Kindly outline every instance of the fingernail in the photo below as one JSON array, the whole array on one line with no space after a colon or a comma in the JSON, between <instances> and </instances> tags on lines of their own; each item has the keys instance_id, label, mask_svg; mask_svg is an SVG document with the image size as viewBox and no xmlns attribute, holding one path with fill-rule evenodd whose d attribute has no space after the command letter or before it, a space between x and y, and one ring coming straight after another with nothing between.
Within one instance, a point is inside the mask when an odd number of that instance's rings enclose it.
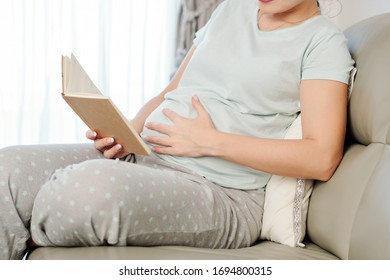
<instances>
[{"instance_id":1,"label":"fingernail","mask_svg":"<svg viewBox=\"0 0 390 280\"><path fill-rule=\"evenodd\" d=\"M92 137L97 137L97 133L94 131L92 131Z\"/></svg>"},{"instance_id":2,"label":"fingernail","mask_svg":"<svg viewBox=\"0 0 390 280\"><path fill-rule=\"evenodd\" d=\"M117 144L119 145L116 145L116 149L118 150L122 149L122 145L121 144Z\"/></svg>"},{"instance_id":3,"label":"fingernail","mask_svg":"<svg viewBox=\"0 0 390 280\"><path fill-rule=\"evenodd\" d=\"M114 143L114 138L108 138L107 142L110 144Z\"/></svg>"}]
</instances>

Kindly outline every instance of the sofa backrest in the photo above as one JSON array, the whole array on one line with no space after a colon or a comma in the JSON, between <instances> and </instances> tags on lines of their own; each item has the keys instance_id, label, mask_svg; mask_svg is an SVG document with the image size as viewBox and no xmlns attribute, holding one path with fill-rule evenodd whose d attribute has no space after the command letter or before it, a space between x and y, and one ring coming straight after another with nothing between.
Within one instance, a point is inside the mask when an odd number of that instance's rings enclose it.
<instances>
[{"instance_id":1,"label":"sofa backrest","mask_svg":"<svg viewBox=\"0 0 390 280\"><path fill-rule=\"evenodd\" d=\"M308 235L313 242L343 259L390 259L390 12L368 19L356 24L345 31L348 40L351 53L356 62L356 66L358 70L349 106L349 133L344 157L334 176L328 182L316 184L311 198L308 215Z\"/></svg>"}]
</instances>

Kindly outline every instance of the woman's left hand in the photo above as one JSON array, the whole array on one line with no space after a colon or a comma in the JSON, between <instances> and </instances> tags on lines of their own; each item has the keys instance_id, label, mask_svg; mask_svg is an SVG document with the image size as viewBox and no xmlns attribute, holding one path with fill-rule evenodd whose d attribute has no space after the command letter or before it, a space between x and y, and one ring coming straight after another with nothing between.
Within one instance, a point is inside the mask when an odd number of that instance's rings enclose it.
<instances>
[{"instance_id":1,"label":"woman's left hand","mask_svg":"<svg viewBox=\"0 0 390 280\"><path fill-rule=\"evenodd\" d=\"M146 123L147 128L158 132L167 136L146 136L145 140L152 144L157 145L152 147L153 151L159 154L166 154L178 156L199 157L210 155L210 148L217 132L209 114L204 108L197 96L192 96L192 104L199 115L194 119L185 118L181 116L169 109L164 109L163 112L166 117L170 119L173 123L172 125L168 125L159 123Z\"/></svg>"}]
</instances>

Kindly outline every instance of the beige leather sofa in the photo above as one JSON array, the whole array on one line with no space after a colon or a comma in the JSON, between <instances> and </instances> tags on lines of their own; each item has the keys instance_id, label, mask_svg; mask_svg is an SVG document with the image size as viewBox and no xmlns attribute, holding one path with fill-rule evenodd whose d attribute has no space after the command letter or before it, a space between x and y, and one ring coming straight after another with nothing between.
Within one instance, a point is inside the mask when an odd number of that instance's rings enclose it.
<instances>
[{"instance_id":1,"label":"beige leather sofa","mask_svg":"<svg viewBox=\"0 0 390 280\"><path fill-rule=\"evenodd\" d=\"M37 248L29 254L28 259L390 259L390 83L390 14L384 14L364 21L355 25L346 31L351 51L355 60L358 70L349 108L349 130L344 158L332 179L325 183L317 183L312 194L308 214L306 248L294 248L267 241L262 241L249 248L234 250L219 250L169 246L165 247L106 247L84 248ZM32 149L36 152L47 153L48 150L68 159L77 156L73 161L99 156L91 145L52 145L50 146L33 146L17 147L23 149Z\"/></svg>"}]
</instances>

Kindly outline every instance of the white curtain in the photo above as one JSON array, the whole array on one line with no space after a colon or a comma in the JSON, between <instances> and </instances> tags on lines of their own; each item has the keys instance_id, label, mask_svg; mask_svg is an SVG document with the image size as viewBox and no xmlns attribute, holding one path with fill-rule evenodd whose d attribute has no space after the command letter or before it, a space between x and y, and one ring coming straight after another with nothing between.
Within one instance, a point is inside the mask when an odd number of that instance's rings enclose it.
<instances>
[{"instance_id":1,"label":"white curtain","mask_svg":"<svg viewBox=\"0 0 390 280\"><path fill-rule=\"evenodd\" d=\"M179 0L1 0L0 6L0 147L23 144L54 143L71 143L87 141L84 136L86 127L61 98L61 55L74 53L94 82L104 94L110 96L117 105L128 118L132 118L143 103L161 91L168 83L174 64L174 56L176 23Z\"/></svg>"}]
</instances>

